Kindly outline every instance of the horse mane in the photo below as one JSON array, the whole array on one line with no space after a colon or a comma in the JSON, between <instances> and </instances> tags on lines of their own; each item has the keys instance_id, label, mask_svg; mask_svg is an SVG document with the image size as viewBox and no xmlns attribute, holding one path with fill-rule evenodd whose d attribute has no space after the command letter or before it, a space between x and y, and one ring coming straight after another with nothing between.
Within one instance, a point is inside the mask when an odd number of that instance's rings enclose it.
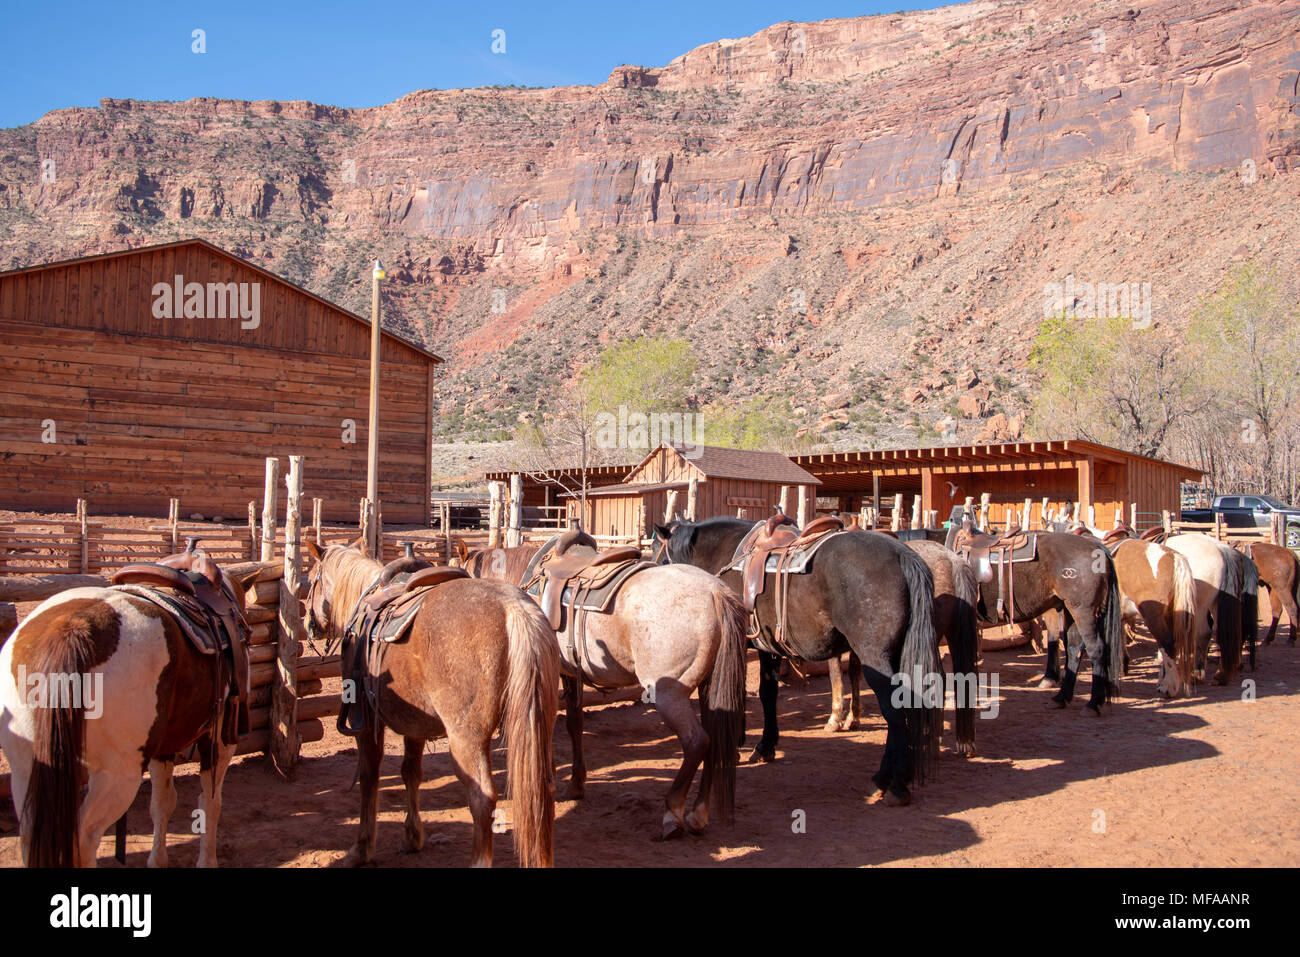
<instances>
[{"instance_id":1,"label":"horse mane","mask_svg":"<svg viewBox=\"0 0 1300 957\"><path fill-rule=\"evenodd\" d=\"M322 565L328 567L331 581L330 600L332 614L337 620L333 623L341 629L358 604L363 593L375 580L384 567L381 563L348 546L332 545L322 559Z\"/></svg>"}]
</instances>

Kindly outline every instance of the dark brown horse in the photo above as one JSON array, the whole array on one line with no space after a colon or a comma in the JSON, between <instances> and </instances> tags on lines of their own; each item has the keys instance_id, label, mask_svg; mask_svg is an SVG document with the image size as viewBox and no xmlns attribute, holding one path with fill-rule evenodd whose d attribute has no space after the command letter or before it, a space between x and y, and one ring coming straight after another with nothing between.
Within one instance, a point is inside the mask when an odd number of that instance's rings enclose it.
<instances>
[{"instance_id":1,"label":"dark brown horse","mask_svg":"<svg viewBox=\"0 0 1300 957\"><path fill-rule=\"evenodd\" d=\"M1091 664L1092 679L1087 711L1098 716L1102 705L1118 695L1124 648L1121 600L1112 558L1100 541L1090 537L1058 532L1037 532L1037 557L1015 565L1013 605L1007 610L1013 623L1029 622L1052 610L1058 612L1059 631L1049 635L1045 682L1060 680L1060 687L1051 700L1057 708L1065 708L1074 695L1081 650L1086 650ZM998 624L994 610L999 596L996 577L982 584L978 613L982 622L990 626ZM1067 658L1063 678L1057 663L1057 644L1067 638Z\"/></svg>"},{"instance_id":2,"label":"dark brown horse","mask_svg":"<svg viewBox=\"0 0 1300 957\"><path fill-rule=\"evenodd\" d=\"M933 587L931 574L921 557L891 537L849 530L826 541L817 552L808 573L790 576L781 641L776 640L776 595L780 589L769 582L757 599L755 614L759 629L753 640L760 657L760 699L764 714L764 732L751 760L774 760L779 736L775 714L780 660L789 655L820 662L853 650L859 657L867 684L875 694L888 729L884 754L873 782L889 804L908 804L913 776L922 781L928 763L935 757L942 727L943 675L933 623ZM736 592L741 588L740 573L728 570L739 542L755 527L747 521L719 516L696 523L682 521L656 528L656 536L666 541L669 561L695 565L721 577Z\"/></svg>"},{"instance_id":3,"label":"dark brown horse","mask_svg":"<svg viewBox=\"0 0 1300 957\"><path fill-rule=\"evenodd\" d=\"M418 808L423 754L427 740L446 736L457 777L465 788L474 826L472 865L491 866L496 805L490 754L492 735L503 726L508 748L508 780L512 804L511 828L518 862L524 866L551 866L554 811L552 734L558 708L559 657L554 634L538 607L518 589L503 583L464 578L437 585L424 596L407 638L389 645L377 676L377 707L369 716L372 724L357 739L362 802L357 839L346 859L352 866L370 862L374 855L378 785L385 729L389 727L404 737L405 754L401 769L407 796L404 850L414 853L423 847L424 832ZM310 540L307 547L316 561L309 580L308 636L342 636L342 675L352 677L359 643L343 633L363 593L378 580L385 567L352 546L332 545L322 551Z\"/></svg>"}]
</instances>

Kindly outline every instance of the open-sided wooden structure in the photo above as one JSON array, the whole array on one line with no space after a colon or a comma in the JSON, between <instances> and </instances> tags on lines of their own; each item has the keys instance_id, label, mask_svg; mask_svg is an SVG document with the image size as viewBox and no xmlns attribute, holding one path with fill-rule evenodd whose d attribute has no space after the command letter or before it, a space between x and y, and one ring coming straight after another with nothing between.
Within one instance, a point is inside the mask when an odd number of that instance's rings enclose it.
<instances>
[{"instance_id":1,"label":"open-sided wooden structure","mask_svg":"<svg viewBox=\"0 0 1300 957\"><path fill-rule=\"evenodd\" d=\"M305 495L323 498L329 521L353 520L365 491L369 370L369 322L203 240L189 240L0 273L0 362L0 444L8 455L0 477L0 508L70 511L78 498L100 513L158 514L172 496L180 499L183 512L239 518L262 491L261 462L292 447L314 463ZM390 524L429 522L433 377L438 356L386 332L383 338L379 421L383 519Z\"/></svg>"},{"instance_id":2,"label":"open-sided wooden structure","mask_svg":"<svg viewBox=\"0 0 1300 957\"><path fill-rule=\"evenodd\" d=\"M1005 523L1009 511L1022 509L1024 500L1031 500L1031 521L1036 525L1042 522L1042 500L1047 498L1050 509L1058 512L1071 504L1085 517L1093 506L1098 527L1110 528L1121 511L1127 521L1134 502L1139 513L1148 516L1147 524L1158 524L1163 511L1179 516L1181 481L1199 481L1201 471L1077 439L976 446L952 446L796 455L792 460L820 480L821 509L854 512L872 504L877 493L885 504L900 493L909 504L920 494L922 514L936 511L942 521L969 496L978 502L984 493L990 494L989 521L996 525Z\"/></svg>"}]
</instances>

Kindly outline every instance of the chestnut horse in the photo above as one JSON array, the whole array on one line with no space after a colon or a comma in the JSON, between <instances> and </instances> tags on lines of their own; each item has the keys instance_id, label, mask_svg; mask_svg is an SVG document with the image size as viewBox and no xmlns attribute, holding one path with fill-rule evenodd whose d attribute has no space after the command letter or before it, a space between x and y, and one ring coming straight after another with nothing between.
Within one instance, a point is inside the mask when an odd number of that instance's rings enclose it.
<instances>
[{"instance_id":1,"label":"chestnut horse","mask_svg":"<svg viewBox=\"0 0 1300 957\"><path fill-rule=\"evenodd\" d=\"M190 641L172 614L145 598L116 588L86 587L67 590L45 600L22 623L0 650L0 745L12 769L12 795L21 830L23 863L36 867L96 867L98 846L107 828L130 808L146 768L150 774L153 841L148 866L167 866L166 828L177 803L172 771L176 757L196 746L199 753L202 821L197 866L215 868L224 776L236 747L220 733L237 698L230 695L230 667L223 654L203 655ZM238 609L236 642L247 640L247 625L243 618L245 589L257 572L239 582L220 572L225 593Z\"/></svg>"},{"instance_id":2,"label":"chestnut horse","mask_svg":"<svg viewBox=\"0 0 1300 957\"><path fill-rule=\"evenodd\" d=\"M751 760L774 761L779 737L776 714L780 661L785 655L821 662L851 649L858 655L867 684L875 694L888 729L882 762L872 780L887 805L909 804L913 775L923 782L926 768L935 757L942 725L943 694L933 686L944 679L933 621L933 586L931 573L919 555L889 536L847 530L830 538L820 547L808 573L790 575L782 642L776 641L776 587L769 585L757 598L755 613L759 629L753 639L760 658L760 698L764 715L764 732ZM654 529L657 537L665 541L668 561L695 565L718 576L738 593L742 585L740 572L729 570L738 545L755 526L751 521L718 516L698 522L680 520ZM918 675L928 688L914 687L914 676Z\"/></svg>"},{"instance_id":3,"label":"chestnut horse","mask_svg":"<svg viewBox=\"0 0 1300 957\"><path fill-rule=\"evenodd\" d=\"M407 798L404 851L415 852L423 848L424 831L418 808L423 754L427 740L446 736L455 772L466 791L474 829L472 865L491 866L496 792L492 779L491 740L498 726L505 730L515 856L522 867L552 865L554 811L552 734L558 706L559 657L554 634L538 608L520 590L501 583L464 578L436 585L424 596L406 639L389 644L376 678L378 708L369 713L371 726L357 738L361 807L357 838L345 861L354 866L374 860L379 776L386 727L404 737L402 772ZM342 638L342 676L351 678L359 643L343 632L362 596L384 571L384 565L364 555L356 546L331 545L322 550L309 540L306 546L315 560L308 597L308 635Z\"/></svg>"},{"instance_id":4,"label":"chestnut horse","mask_svg":"<svg viewBox=\"0 0 1300 957\"><path fill-rule=\"evenodd\" d=\"M633 573L620 588L608 613L579 611L576 624L568 614L558 637L566 705L566 723L574 750L569 797L577 799L584 795L586 771L582 745L582 682L608 688L645 687L644 700L653 705L681 742L684 759L667 795L660 838L678 838L686 829L696 834L707 825L713 790L723 819L729 819L733 811L737 746L743 734L745 697L745 612L740 602L720 581L694 568L652 566ZM471 574L526 585L522 578L536 553L552 544L483 550L466 554L463 565ZM701 762L704 768L694 806L686 813L687 796ZM700 716L697 720L689 698L698 686Z\"/></svg>"},{"instance_id":5,"label":"chestnut horse","mask_svg":"<svg viewBox=\"0 0 1300 957\"><path fill-rule=\"evenodd\" d=\"M1297 626L1300 621L1300 560L1293 551L1285 547L1269 543L1256 543L1246 546L1247 552L1258 568L1258 583L1268 588L1271 608L1271 623L1263 644L1267 645L1272 643L1277 633L1282 611L1285 608L1289 623L1289 645L1296 645Z\"/></svg>"}]
</instances>

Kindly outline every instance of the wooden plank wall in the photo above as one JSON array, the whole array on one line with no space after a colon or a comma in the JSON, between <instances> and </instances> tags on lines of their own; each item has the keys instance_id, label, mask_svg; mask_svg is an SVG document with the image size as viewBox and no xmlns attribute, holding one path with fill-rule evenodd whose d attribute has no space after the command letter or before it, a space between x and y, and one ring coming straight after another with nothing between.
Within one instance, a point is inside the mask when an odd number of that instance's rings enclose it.
<instances>
[{"instance_id":1,"label":"wooden plank wall","mask_svg":"<svg viewBox=\"0 0 1300 957\"><path fill-rule=\"evenodd\" d=\"M306 459L304 496L323 498L327 521L354 521L365 487L368 390L368 328L285 286L238 267L196 245L0 279L0 445L9 455L0 476L0 505L22 509L71 511L77 498L87 498L92 511L164 515L169 497L180 497L182 512L237 518L246 514L248 501L261 499L265 457L301 453ZM422 523L427 520L430 386L429 361L417 352L385 338L380 413L381 492L386 523ZM261 281L261 326L240 331L238 321L162 320L152 317L151 281L180 271L188 281ZM57 442L42 443L42 421L54 420ZM356 421L355 443L343 443L344 419Z\"/></svg>"}]
</instances>

